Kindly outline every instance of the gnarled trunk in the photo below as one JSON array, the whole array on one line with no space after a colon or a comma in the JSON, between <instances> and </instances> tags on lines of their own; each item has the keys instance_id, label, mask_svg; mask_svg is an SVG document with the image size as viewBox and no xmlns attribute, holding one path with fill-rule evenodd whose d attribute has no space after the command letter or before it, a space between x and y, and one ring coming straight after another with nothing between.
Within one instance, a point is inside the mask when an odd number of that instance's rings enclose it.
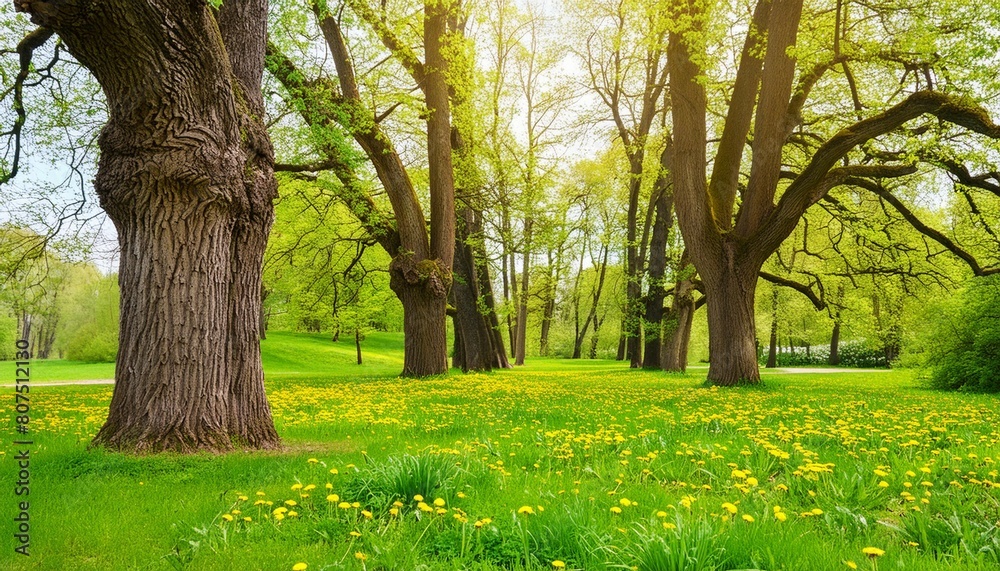
<instances>
[{"instance_id":1,"label":"gnarled trunk","mask_svg":"<svg viewBox=\"0 0 1000 571\"><path fill-rule=\"evenodd\" d=\"M226 3L217 14L203 3L155 0L139 3L115 0L99 3L70 0L57 4L36 2L18 5L37 23L55 30L75 57L94 74L106 94L110 115L99 141L101 157L94 185L102 204L118 230L120 247L121 328L115 387L107 421L93 442L136 452L226 450L236 446L272 448L279 444L264 391L258 341L260 305L260 267L276 194L271 145L262 121L263 105L260 89L266 34L267 0Z\"/></svg>"},{"instance_id":2,"label":"gnarled trunk","mask_svg":"<svg viewBox=\"0 0 1000 571\"><path fill-rule=\"evenodd\" d=\"M402 303L404 314L404 365L401 377L419 377L446 373L448 369L446 329L446 303L449 285L450 272L444 270L439 263L428 260L414 262L411 256L403 255L396 257L390 265L390 286Z\"/></svg>"}]
</instances>

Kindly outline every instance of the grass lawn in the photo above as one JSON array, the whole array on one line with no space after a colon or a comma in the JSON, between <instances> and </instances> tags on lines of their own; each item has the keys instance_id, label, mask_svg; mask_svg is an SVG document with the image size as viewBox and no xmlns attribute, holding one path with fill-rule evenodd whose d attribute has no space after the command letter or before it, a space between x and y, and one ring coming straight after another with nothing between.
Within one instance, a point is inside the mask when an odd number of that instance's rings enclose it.
<instances>
[{"instance_id":1,"label":"grass lawn","mask_svg":"<svg viewBox=\"0 0 1000 571\"><path fill-rule=\"evenodd\" d=\"M310 570L554 569L635 569L646 571L717 569L1000 569L1000 466L1000 408L994 396L937 393L918 388L912 372L765 375L765 387L745 389L702 388L703 368L685 376L633 371L614 361L533 360L518 370L417 381L394 378L402 364L398 337L374 335L365 344L366 364L355 366L352 342L334 345L321 336L274 334L263 344L268 387L276 424L288 448L282 453L133 457L85 448L105 417L111 386L40 387L32 392L31 558L14 557L10 526L0 532L1 569L261 569L290 570L301 561ZM64 378L93 378L94 365L35 363L38 381L50 365ZM9 490L16 479L9 431L0 461L0 479ZM15 500L8 491L2 518L11 525Z\"/></svg>"}]
</instances>

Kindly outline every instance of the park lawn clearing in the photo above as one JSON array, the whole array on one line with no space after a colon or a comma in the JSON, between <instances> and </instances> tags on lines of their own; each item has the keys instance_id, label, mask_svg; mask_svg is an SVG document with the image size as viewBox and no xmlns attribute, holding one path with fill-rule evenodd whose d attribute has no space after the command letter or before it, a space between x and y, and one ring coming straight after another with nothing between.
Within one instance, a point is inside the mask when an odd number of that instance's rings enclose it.
<instances>
[{"instance_id":1,"label":"park lawn clearing","mask_svg":"<svg viewBox=\"0 0 1000 571\"><path fill-rule=\"evenodd\" d=\"M12 537L5 535L0 566L15 569L289 569L302 562L310 569L679 569L996 569L1000 564L1000 465L1000 417L996 397L932 392L917 387L914 373L766 375L764 387L725 389L702 387L703 370L686 376L631 370L617 362L536 360L521 369L427 380L404 380L345 364L269 377L268 390L276 425L288 449L280 453L134 457L85 448L103 421L112 389L107 386L49 386L34 391L30 559L12 555ZM13 448L5 443L2 478L13 483ZM389 352L373 359L372 368L393 366Z\"/></svg>"}]
</instances>

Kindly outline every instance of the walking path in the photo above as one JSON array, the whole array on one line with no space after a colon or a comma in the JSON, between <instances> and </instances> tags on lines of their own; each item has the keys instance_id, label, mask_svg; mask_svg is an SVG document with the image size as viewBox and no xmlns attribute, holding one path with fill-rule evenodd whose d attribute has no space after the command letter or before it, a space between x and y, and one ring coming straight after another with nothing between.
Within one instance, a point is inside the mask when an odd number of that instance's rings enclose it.
<instances>
[{"instance_id":1,"label":"walking path","mask_svg":"<svg viewBox=\"0 0 1000 571\"><path fill-rule=\"evenodd\" d=\"M113 385L115 381L112 379L91 379L89 380L77 380L55 381L42 381L40 382L32 381L28 383L31 387L46 387L68 385ZM2 387L9 388L14 387L14 384L3 384Z\"/></svg>"}]
</instances>

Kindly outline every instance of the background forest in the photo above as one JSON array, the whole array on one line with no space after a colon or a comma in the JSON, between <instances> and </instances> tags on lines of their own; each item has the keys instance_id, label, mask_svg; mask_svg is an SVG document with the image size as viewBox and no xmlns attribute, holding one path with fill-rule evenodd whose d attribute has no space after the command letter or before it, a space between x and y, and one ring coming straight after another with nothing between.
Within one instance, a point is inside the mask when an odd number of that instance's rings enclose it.
<instances>
[{"instance_id":1,"label":"background forest","mask_svg":"<svg viewBox=\"0 0 1000 571\"><path fill-rule=\"evenodd\" d=\"M463 146L454 152L460 235L493 290L484 313L493 315L510 363L537 356L631 359L635 364L676 369L708 358L707 326L701 305L704 298L676 226L665 163L671 140L664 51L670 12L642 2L526 2L495 0L463 6L447 45L455 127ZM265 91L269 127L277 150L280 196L265 260L261 329L322 332L334 340L362 340L368 331L402 331L402 308L389 287L389 261L374 232L390 208L359 134L374 125L399 161L426 206L427 158L420 141L424 120L405 46L415 43L411 6L369 8L365 3L317 4L312 10L296 2L273 2ZM763 267L755 303L759 359L765 364L919 365L960 312L963 289L998 255L996 179L983 171L996 156L991 146L972 147L956 132L920 137L930 127L917 126L893 140L864 148L866 157L903 152L928 164L904 179L884 179L896 201L862 186L839 186L803 216L794 232ZM47 43L34 54L34 68L7 97L23 106L7 108L4 120L18 131L2 163L16 188L40 188L45 200L30 200L15 192L4 194L0 335L6 340L27 332L37 356L106 361L115 355L117 298L113 233L87 188L96 156L94 142L105 112L100 90L57 43ZM995 31L986 13L964 3L859 5L838 1L811 5L795 51L805 72L798 82L810 92L787 149L786 169L815 147L814 137L845 114L863 116L879 108L887 90L937 89L968 95L988 105L994 89ZM748 8L735 2L710 28L709 107L723 106L730 95ZM684 359L633 359L638 343L690 330ZM26 28L24 19L4 18L5 33L14 38ZM17 59L3 58L4 77L18 76ZM979 259L972 271L963 258Z\"/></svg>"}]
</instances>

